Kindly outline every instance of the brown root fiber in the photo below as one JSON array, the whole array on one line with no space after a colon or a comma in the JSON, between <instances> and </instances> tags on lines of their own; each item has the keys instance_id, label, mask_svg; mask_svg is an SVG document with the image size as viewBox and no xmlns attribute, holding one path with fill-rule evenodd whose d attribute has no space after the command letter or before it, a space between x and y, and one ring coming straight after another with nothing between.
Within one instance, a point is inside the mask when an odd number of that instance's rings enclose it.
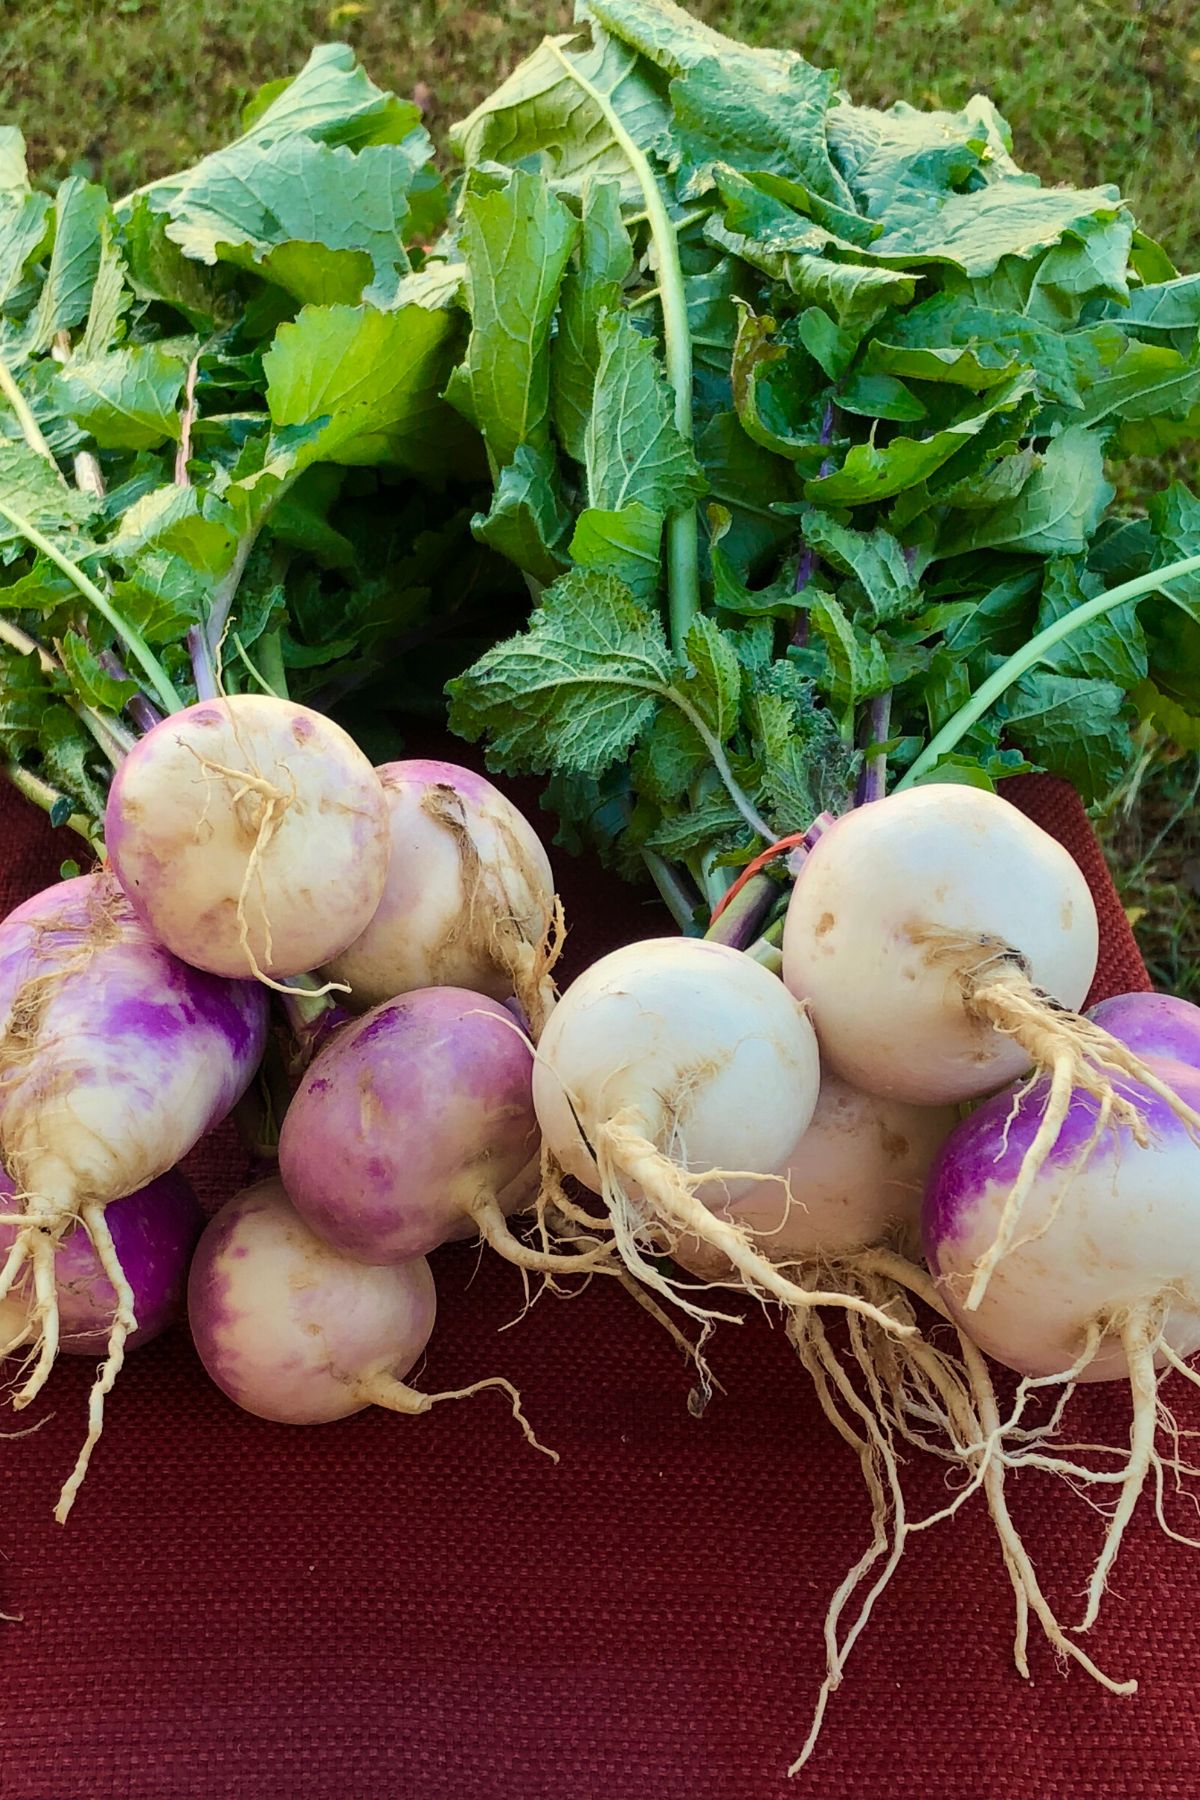
<instances>
[{"instance_id":1,"label":"brown root fiber","mask_svg":"<svg viewBox=\"0 0 1200 1800\"><path fill-rule=\"evenodd\" d=\"M552 972L560 956L566 932L562 904L556 895L540 922L540 930L532 937L498 867L485 865L469 829L463 799L450 784L436 782L425 791L421 810L453 838L459 858L465 904L443 939L443 950L463 945L505 973L529 1024L534 1043L538 1041L557 997ZM503 818L494 820L508 858L528 896L536 896L542 884L520 841Z\"/></svg>"},{"instance_id":2,"label":"brown root fiber","mask_svg":"<svg viewBox=\"0 0 1200 1800\"><path fill-rule=\"evenodd\" d=\"M1019 1044L1037 1073L1049 1075L1049 1088L1040 1127L1028 1147L1004 1205L993 1242L978 1260L964 1304L968 1311L978 1309L996 1267L1012 1247L1025 1203L1058 1138L1074 1094L1083 1092L1097 1102L1095 1142L1109 1129L1127 1128L1140 1146L1148 1142L1145 1119L1135 1100L1113 1082L1115 1077L1138 1084L1164 1101L1200 1142L1200 1115L1140 1058L1100 1026L1062 1006L1034 985L1023 957L999 940L947 938L934 942L934 952L956 971L968 1013Z\"/></svg>"}]
</instances>

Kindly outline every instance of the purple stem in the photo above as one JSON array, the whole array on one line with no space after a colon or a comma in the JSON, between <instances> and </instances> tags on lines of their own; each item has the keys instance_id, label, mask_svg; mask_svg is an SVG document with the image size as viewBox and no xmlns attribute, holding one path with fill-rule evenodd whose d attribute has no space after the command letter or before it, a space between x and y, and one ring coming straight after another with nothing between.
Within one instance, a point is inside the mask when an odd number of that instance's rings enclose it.
<instances>
[{"instance_id":1,"label":"purple stem","mask_svg":"<svg viewBox=\"0 0 1200 1800\"><path fill-rule=\"evenodd\" d=\"M756 939L775 900L782 891L779 883L761 871L750 879L705 933L706 940L722 943L736 949L746 949Z\"/></svg>"},{"instance_id":2,"label":"purple stem","mask_svg":"<svg viewBox=\"0 0 1200 1800\"><path fill-rule=\"evenodd\" d=\"M210 700L220 698L220 692L217 681L214 657L203 628L199 626L192 626L186 634L186 644L191 660L198 700Z\"/></svg>"},{"instance_id":3,"label":"purple stem","mask_svg":"<svg viewBox=\"0 0 1200 1800\"><path fill-rule=\"evenodd\" d=\"M165 717L144 692L140 690L125 703L125 709L134 724L140 732L148 732ZM103 651L97 658L99 665L108 673L118 680L131 680L127 670L114 651Z\"/></svg>"},{"instance_id":4,"label":"purple stem","mask_svg":"<svg viewBox=\"0 0 1200 1800\"><path fill-rule=\"evenodd\" d=\"M860 806L883 798L886 791L887 757L886 751L881 751L865 760L856 788L855 805ZM865 747L886 742L890 728L892 695L890 690L869 702L865 725Z\"/></svg>"}]
</instances>

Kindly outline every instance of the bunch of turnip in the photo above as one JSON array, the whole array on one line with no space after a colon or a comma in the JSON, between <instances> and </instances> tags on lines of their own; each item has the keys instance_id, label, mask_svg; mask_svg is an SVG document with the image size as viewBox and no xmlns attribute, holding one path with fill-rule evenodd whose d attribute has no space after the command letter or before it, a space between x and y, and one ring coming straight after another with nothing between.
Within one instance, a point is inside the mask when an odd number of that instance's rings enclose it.
<instances>
[{"instance_id":1,"label":"bunch of turnip","mask_svg":"<svg viewBox=\"0 0 1200 1800\"><path fill-rule=\"evenodd\" d=\"M503 1219L537 1192L538 1139L530 1095L532 1056L523 1025L546 1018L558 914L548 863L530 826L491 784L450 764L390 764L377 772L342 728L312 710L272 696L211 697L148 725L115 770L105 817L106 865L26 901L0 925L0 1352L21 1357L11 1398L23 1408L41 1391L59 1350L104 1355L90 1405L88 1439L57 1507L65 1520L103 1425L103 1406L127 1349L162 1330L178 1303L199 1224L188 1188L170 1171L244 1097L265 1055L271 999L309 1031L305 1052L328 1035L326 1068L348 1068L359 1092L353 1108L314 1117L313 1098L331 1087L328 1075L305 1083L286 1129L285 1167L324 1234L320 1257L308 1245L300 1258L336 1288L335 1310L359 1309L379 1327L355 1379L399 1382L433 1327L426 1249L477 1229L519 1261L586 1270L607 1252L544 1258L509 1234ZM408 1138L394 1140L386 1181L372 1141L364 1165L340 1134L368 1116L361 1085L377 1071L385 1121L399 1103L387 1085L400 1065L409 1084ZM250 1285L255 1342L285 1342L290 1325L277 1306L279 1281L265 1276ZM410 1209L414 1191L438 1229L363 1228L364 1178L374 1203ZM276 1249L287 1282L281 1218L290 1206L281 1189L253 1260L257 1271ZM429 1029L412 1028L389 1050L384 1026L411 1018ZM350 1021L349 1011L383 998L385 1017ZM331 1417L315 1375L307 1416ZM457 1068L461 1097L456 1111L443 1090ZM237 1202L238 1215L259 1220L263 1207ZM472 980L479 992L430 984Z\"/></svg>"}]
</instances>

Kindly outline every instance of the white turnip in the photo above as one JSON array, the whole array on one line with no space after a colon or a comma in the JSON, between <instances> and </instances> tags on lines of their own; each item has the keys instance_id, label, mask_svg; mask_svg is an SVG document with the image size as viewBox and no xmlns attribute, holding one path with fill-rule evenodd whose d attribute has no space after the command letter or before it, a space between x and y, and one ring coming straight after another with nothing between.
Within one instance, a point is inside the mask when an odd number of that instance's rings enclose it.
<instances>
[{"instance_id":1,"label":"white turnip","mask_svg":"<svg viewBox=\"0 0 1200 1800\"><path fill-rule=\"evenodd\" d=\"M266 695L243 695L199 703L167 717L138 741L114 775L105 816L105 838L112 867L138 915L169 950L197 968L226 976L253 976L273 982L317 968L354 941L371 919L383 894L390 848L385 794L368 760L341 727L310 709Z\"/></svg>"},{"instance_id":2,"label":"white turnip","mask_svg":"<svg viewBox=\"0 0 1200 1800\"><path fill-rule=\"evenodd\" d=\"M550 981L556 908L552 871L539 837L518 809L487 778L452 763L424 758L383 764L377 771L387 799L392 852L383 897L365 930L325 968L330 977L349 986L355 1009L362 1010L410 990L445 985L468 989L501 1001L515 993L538 1036L553 997Z\"/></svg>"}]
</instances>

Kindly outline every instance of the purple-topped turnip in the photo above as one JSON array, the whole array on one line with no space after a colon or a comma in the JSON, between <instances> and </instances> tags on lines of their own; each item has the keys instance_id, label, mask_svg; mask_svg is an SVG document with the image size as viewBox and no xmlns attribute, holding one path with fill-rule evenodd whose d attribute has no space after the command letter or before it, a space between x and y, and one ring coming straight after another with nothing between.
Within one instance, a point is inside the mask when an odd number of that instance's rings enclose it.
<instances>
[{"instance_id":1,"label":"purple-topped turnip","mask_svg":"<svg viewBox=\"0 0 1200 1800\"><path fill-rule=\"evenodd\" d=\"M236 1405L260 1418L287 1424L314 1424L342 1419L373 1405L408 1414L424 1413L440 1400L466 1397L489 1387L504 1390L527 1437L540 1449L520 1409L517 1391L501 1377L486 1378L459 1390L427 1395L403 1381L424 1351L435 1325L436 1297L432 1274L423 1256L396 1263L367 1265L351 1259L315 1236L293 1208L279 1178L269 1178L231 1199L207 1226L194 1257L188 1287L188 1313L194 1344L209 1376Z\"/></svg>"},{"instance_id":2,"label":"purple-topped turnip","mask_svg":"<svg viewBox=\"0 0 1200 1800\"><path fill-rule=\"evenodd\" d=\"M0 1302L27 1276L30 1284L29 1333L37 1354L13 1404L23 1407L40 1391L54 1362L59 1339L56 1263L60 1242L79 1223L85 1229L119 1300L97 1389L101 1400L118 1373L126 1339L137 1326L135 1299L116 1252L104 1209L170 1170L238 1102L260 1062L267 1032L267 994L254 983L224 980L186 965L153 939L108 871L64 881L27 901L0 924L0 1162L11 1179L19 1227L0 1268ZM103 1418L96 1404L78 1472L85 1468Z\"/></svg>"}]
</instances>

